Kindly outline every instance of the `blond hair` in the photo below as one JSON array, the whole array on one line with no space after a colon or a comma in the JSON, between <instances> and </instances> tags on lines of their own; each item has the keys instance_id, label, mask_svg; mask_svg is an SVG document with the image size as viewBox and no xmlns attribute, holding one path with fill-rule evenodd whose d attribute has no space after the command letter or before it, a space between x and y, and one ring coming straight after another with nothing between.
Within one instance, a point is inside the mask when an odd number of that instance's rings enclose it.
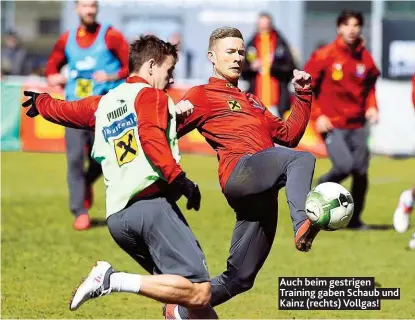
<instances>
[{"instance_id":1,"label":"blond hair","mask_svg":"<svg viewBox=\"0 0 415 320\"><path fill-rule=\"evenodd\" d=\"M222 27L213 31L210 36L209 41L209 50L211 50L217 40L226 38L231 37L239 38L243 40L244 40L242 35L240 31L236 28L230 27Z\"/></svg>"}]
</instances>

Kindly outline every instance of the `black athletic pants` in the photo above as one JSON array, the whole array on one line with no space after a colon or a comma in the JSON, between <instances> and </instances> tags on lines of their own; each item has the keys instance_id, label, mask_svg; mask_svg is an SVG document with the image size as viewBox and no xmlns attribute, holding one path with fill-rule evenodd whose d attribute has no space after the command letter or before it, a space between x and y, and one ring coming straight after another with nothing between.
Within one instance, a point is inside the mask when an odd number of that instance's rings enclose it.
<instances>
[{"instance_id":1,"label":"black athletic pants","mask_svg":"<svg viewBox=\"0 0 415 320\"><path fill-rule=\"evenodd\" d=\"M225 189L225 195L229 203L236 213L236 223L232 238L230 252L227 262L227 269L221 274L212 280L212 294L211 305L216 306L249 289L253 286L255 278L265 261L271 249L276 232L278 216L278 191L285 186L288 203L293 224L294 234L306 219L305 208L305 200L311 186L315 163L315 157L309 153L297 151L282 147L274 147L252 155L241 158L227 182Z\"/></svg>"}]
</instances>

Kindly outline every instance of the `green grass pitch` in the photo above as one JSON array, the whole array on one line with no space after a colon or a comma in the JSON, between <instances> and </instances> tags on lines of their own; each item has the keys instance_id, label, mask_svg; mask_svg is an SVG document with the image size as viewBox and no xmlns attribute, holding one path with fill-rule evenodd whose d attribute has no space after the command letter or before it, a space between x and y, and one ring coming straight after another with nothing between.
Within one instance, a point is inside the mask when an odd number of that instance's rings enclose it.
<instances>
[{"instance_id":1,"label":"green grass pitch","mask_svg":"<svg viewBox=\"0 0 415 320\"><path fill-rule=\"evenodd\" d=\"M55 154L2 153L1 187L1 309L3 318L161 318L161 304L139 296L118 293L88 302L76 312L69 312L68 303L72 290L87 273L96 260L102 259L110 261L117 270L139 273L144 271L113 242L105 225L84 232L75 232L71 225L73 220L68 210L65 155ZM321 232L314 244L313 250L307 254L296 251L293 244L293 235L284 189L280 194L279 226L272 251L257 279L254 288L216 309L221 318L411 318L415 315L415 252L408 251L406 247L414 228L402 236L391 230ZM401 287L401 300L382 300L382 311L278 311L278 280L279 276L373 276L382 287ZM217 163L215 158L192 155L184 155L182 163L189 176L200 184L202 195L202 207L200 212L184 211L189 222L204 249L212 277L222 271L225 266L234 220L234 216L220 191L217 176ZM376 157L371 160L370 175L370 184L364 221L370 224L391 225L393 212L400 192L413 184L415 176L415 160L398 160ZM104 218L104 187L101 179L95 186L96 201L91 214L93 218ZM328 159L317 160L315 178L330 168ZM183 209L183 199L180 204Z\"/></svg>"}]
</instances>

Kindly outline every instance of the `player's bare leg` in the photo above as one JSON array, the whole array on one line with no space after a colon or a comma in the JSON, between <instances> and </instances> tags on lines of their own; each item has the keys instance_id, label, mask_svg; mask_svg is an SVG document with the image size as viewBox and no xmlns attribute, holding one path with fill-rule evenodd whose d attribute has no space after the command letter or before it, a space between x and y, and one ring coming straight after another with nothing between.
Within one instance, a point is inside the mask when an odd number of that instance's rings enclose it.
<instances>
[{"instance_id":1,"label":"player's bare leg","mask_svg":"<svg viewBox=\"0 0 415 320\"><path fill-rule=\"evenodd\" d=\"M406 190L400 195L398 206L395 210L393 219L393 223L395 230L399 233L404 233L408 229L410 222L410 216L413 210L415 202L415 184L412 189Z\"/></svg>"},{"instance_id":2,"label":"player's bare leg","mask_svg":"<svg viewBox=\"0 0 415 320\"><path fill-rule=\"evenodd\" d=\"M209 282L199 283L193 283L183 277L175 275L152 275L146 276L135 274L120 272L116 272L108 262L103 261L99 261L92 269L88 276L75 291L70 302L70 310L74 311L80 307L83 303L91 299L95 298L115 292L135 293L145 296L163 303L170 303L183 305L190 309L202 309L208 307L211 295L211 286Z\"/></svg>"},{"instance_id":3,"label":"player's bare leg","mask_svg":"<svg viewBox=\"0 0 415 320\"><path fill-rule=\"evenodd\" d=\"M140 294L163 303L175 303L183 305L189 308L195 308L197 309L206 307L209 303L211 294L210 291L210 282L200 283L193 283L183 277L175 275L149 275L147 276L141 276L142 281L141 283Z\"/></svg>"}]
</instances>

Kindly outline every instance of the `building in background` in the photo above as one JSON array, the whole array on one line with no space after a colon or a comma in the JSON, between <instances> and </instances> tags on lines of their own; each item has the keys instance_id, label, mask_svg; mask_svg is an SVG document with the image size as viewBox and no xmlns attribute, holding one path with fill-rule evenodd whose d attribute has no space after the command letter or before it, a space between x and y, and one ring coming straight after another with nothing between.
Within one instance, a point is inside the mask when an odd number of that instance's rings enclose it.
<instances>
[{"instance_id":1,"label":"building in background","mask_svg":"<svg viewBox=\"0 0 415 320\"><path fill-rule=\"evenodd\" d=\"M399 33L399 24L404 21L415 22L415 1L269 1L257 1L235 0L229 1L207 0L177 0L107 1L100 2L101 10L99 18L112 24L123 31L130 41L141 33L153 33L166 40L174 33L179 32L188 49L192 49L192 77L205 81L211 72L210 65L205 55L208 36L213 29L225 25L229 25L239 28L247 40L253 35L256 18L261 11L269 12L275 21L277 27L290 44L298 64L302 65L317 46L332 39L336 31L333 25L336 16L343 8L363 11L367 23L363 31L368 48L372 53L377 64L383 69L390 63L395 65L394 70L410 68L412 63L409 54L402 56L401 52L414 50L411 43L415 39L394 39ZM2 32L12 29L20 35L25 48L30 56L40 63L42 58L47 55L60 32L69 28L77 23L77 18L72 9L74 5L74 1L1 1L2 15ZM382 28L382 19L393 22L388 23L390 32ZM408 37L415 37L415 32L409 33ZM386 35L387 40L384 44L382 34ZM398 63L396 59L405 60ZM406 43L398 42L393 41L406 41ZM396 64L401 65L397 69Z\"/></svg>"},{"instance_id":2,"label":"building in background","mask_svg":"<svg viewBox=\"0 0 415 320\"><path fill-rule=\"evenodd\" d=\"M279 1L263 0L259 1L237 0L137 0L133 1L101 0L100 20L110 23L122 31L130 41L142 33L153 33L166 40L174 33L180 33L186 49L191 51L191 79L176 79L175 88L184 91L191 85L195 85L205 82L213 71L205 54L211 30L221 26L228 25L239 28L247 41L253 36L257 16L261 12L269 12L282 35L287 39L297 65L301 68L313 50L319 46L332 40L335 34L335 17L343 9L355 9L363 12L367 23L363 31L367 46L382 72L383 79L377 82L377 94L380 106L380 124L371 129L370 143L372 152L384 154L415 154L415 118L410 99L411 84L408 76L415 71L415 31L415 1ZM74 1L44 1L1 1L2 47L5 43L5 31L12 30L18 34L32 66L31 76L19 79L13 78L13 84L36 79L37 83L41 82L45 63L52 47L61 32L79 23L73 9ZM1 104L13 106L20 103L19 88L11 85ZM315 140L307 136L302 140L309 145L315 145ZM248 82L240 82L240 89L248 90ZM11 113L7 114L18 119L19 112ZM13 133L19 132L19 126L15 125ZM5 120L6 125L13 122ZM54 136L58 133L51 131Z\"/></svg>"},{"instance_id":3,"label":"building in background","mask_svg":"<svg viewBox=\"0 0 415 320\"><path fill-rule=\"evenodd\" d=\"M18 34L22 45L27 52L27 58L30 62L31 69L29 73L38 73L43 72L44 66L51 49L60 34L61 27L63 2L59 1L1 1L2 46L5 40L5 35L9 30L13 30Z\"/></svg>"}]
</instances>

